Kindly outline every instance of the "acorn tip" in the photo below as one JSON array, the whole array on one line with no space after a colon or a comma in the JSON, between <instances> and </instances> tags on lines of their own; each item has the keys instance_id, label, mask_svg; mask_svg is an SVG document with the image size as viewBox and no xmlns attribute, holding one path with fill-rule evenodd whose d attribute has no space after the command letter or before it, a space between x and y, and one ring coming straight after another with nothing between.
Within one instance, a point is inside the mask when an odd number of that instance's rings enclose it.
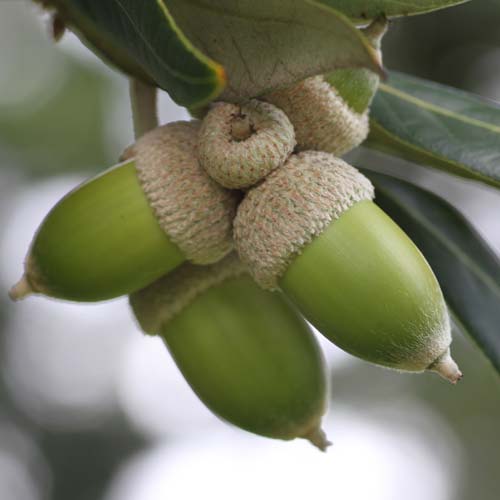
<instances>
[{"instance_id":1,"label":"acorn tip","mask_svg":"<svg viewBox=\"0 0 500 500\"><path fill-rule=\"evenodd\" d=\"M442 377L450 382L455 385L463 376L463 375L455 361L451 357L449 349L427 368L428 370L433 371L437 373Z\"/></svg>"},{"instance_id":2,"label":"acorn tip","mask_svg":"<svg viewBox=\"0 0 500 500\"><path fill-rule=\"evenodd\" d=\"M16 301L20 300L34 293L34 291L27 278L24 274L21 279L9 290L9 296L11 300Z\"/></svg>"},{"instance_id":3,"label":"acorn tip","mask_svg":"<svg viewBox=\"0 0 500 500\"><path fill-rule=\"evenodd\" d=\"M320 427L316 427L306 434L301 437L307 440L321 451L326 452L328 447L332 444L327 438L326 434Z\"/></svg>"}]
</instances>

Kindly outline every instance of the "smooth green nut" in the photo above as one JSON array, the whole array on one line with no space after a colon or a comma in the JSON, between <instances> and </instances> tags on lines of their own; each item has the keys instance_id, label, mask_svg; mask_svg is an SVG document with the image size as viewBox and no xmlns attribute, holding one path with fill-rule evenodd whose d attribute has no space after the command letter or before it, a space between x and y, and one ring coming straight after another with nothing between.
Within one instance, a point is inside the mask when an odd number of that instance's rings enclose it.
<instances>
[{"instance_id":1,"label":"smooth green nut","mask_svg":"<svg viewBox=\"0 0 500 500\"><path fill-rule=\"evenodd\" d=\"M144 135L127 154L136 158L114 167L70 192L48 214L37 231L26 259L24 277L10 291L11 298L19 299L31 293L40 293L48 296L75 301L100 301L127 294L144 287L179 265L187 259L198 263L209 263L219 260L232 249L231 228L238 197L213 182L198 164L196 154L198 124L178 122L154 130Z\"/></svg>"},{"instance_id":2,"label":"smooth green nut","mask_svg":"<svg viewBox=\"0 0 500 500\"><path fill-rule=\"evenodd\" d=\"M329 74L324 76L325 80L354 112L360 114L364 113L369 107L374 97L380 83L380 79L379 75L365 68L346 68L337 70Z\"/></svg>"},{"instance_id":3,"label":"smooth green nut","mask_svg":"<svg viewBox=\"0 0 500 500\"><path fill-rule=\"evenodd\" d=\"M307 439L323 451L329 443L319 425L326 406L326 376L322 357L317 341L305 322L282 294L262 290L246 273L237 258L233 255L214 265L201 267L186 264L143 290L131 295L130 302L140 324L147 333L161 335L179 368L194 391L209 409L223 419L245 430L268 437L289 440L299 437Z\"/></svg>"},{"instance_id":4,"label":"smooth green nut","mask_svg":"<svg viewBox=\"0 0 500 500\"><path fill-rule=\"evenodd\" d=\"M79 301L97 301L116 297L145 286L186 260L180 250L172 243L161 229L138 182L134 161L129 161L113 168L78 187L63 198L48 214L37 231L25 262L25 273L23 278L10 292L12 299L19 299L31 293L39 293L57 298Z\"/></svg>"},{"instance_id":5,"label":"smooth green nut","mask_svg":"<svg viewBox=\"0 0 500 500\"><path fill-rule=\"evenodd\" d=\"M256 280L265 288L279 288L293 301L308 320L329 339L343 349L361 358L387 367L414 372L432 369L454 383L462 376L449 353L451 338L447 309L438 283L429 265L414 244L394 222L372 202L373 190L369 181L351 166L329 154L317 152L306 152L291 157L284 167L270 175L264 183L251 190L240 205L234 226L236 247L242 259L248 266Z\"/></svg>"}]
</instances>

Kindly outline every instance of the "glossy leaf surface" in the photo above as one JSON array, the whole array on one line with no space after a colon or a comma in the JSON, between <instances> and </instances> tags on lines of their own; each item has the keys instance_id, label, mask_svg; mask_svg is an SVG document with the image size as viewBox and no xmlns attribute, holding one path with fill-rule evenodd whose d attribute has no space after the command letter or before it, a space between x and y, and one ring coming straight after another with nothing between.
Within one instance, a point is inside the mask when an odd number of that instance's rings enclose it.
<instances>
[{"instance_id":1,"label":"glossy leaf surface","mask_svg":"<svg viewBox=\"0 0 500 500\"><path fill-rule=\"evenodd\" d=\"M177 103L192 108L199 107L214 99L224 90L223 99L235 101L250 98L280 86L289 85L314 74L325 73L340 67L362 67L381 72L377 55L366 39L345 16L330 7L311 0L297 0L257 2L242 0L237 3L227 0L111 0L104 2L89 0L47 0L43 2L56 7L61 17L89 44L101 55L129 74L154 83L168 92Z\"/></svg>"},{"instance_id":2,"label":"glossy leaf surface","mask_svg":"<svg viewBox=\"0 0 500 500\"><path fill-rule=\"evenodd\" d=\"M219 94L225 84L224 70L221 66L207 57L194 47L179 29L163 0L147 0L139 2L135 0L109 0L105 1L83 0L47 0L43 3L56 7L63 20L80 36L80 38L100 55L127 73L156 84L168 92L177 103L186 106L196 106L204 104Z\"/></svg>"},{"instance_id":3,"label":"glossy leaf surface","mask_svg":"<svg viewBox=\"0 0 500 500\"><path fill-rule=\"evenodd\" d=\"M372 104L371 115L371 133L365 145L429 166L460 176L480 181L500 188L500 106L493 102L465 92L424 80L394 72L392 72L388 81L382 84Z\"/></svg>"},{"instance_id":4,"label":"glossy leaf surface","mask_svg":"<svg viewBox=\"0 0 500 500\"><path fill-rule=\"evenodd\" d=\"M321 2L334 8L337 9L357 22L361 22L373 19L381 15L388 17L398 17L425 13L463 3L468 0L321 0Z\"/></svg>"},{"instance_id":5,"label":"glossy leaf surface","mask_svg":"<svg viewBox=\"0 0 500 500\"><path fill-rule=\"evenodd\" d=\"M222 95L223 100L236 101L252 97L281 86L289 85L312 75L323 73L342 67L365 67L374 71L381 71L376 52L365 37L340 13L320 2L299 0L269 0L265 2L256 2L252 0L167 0L166 3L173 17L187 37L201 51L224 66L228 79L227 85Z\"/></svg>"}]
</instances>

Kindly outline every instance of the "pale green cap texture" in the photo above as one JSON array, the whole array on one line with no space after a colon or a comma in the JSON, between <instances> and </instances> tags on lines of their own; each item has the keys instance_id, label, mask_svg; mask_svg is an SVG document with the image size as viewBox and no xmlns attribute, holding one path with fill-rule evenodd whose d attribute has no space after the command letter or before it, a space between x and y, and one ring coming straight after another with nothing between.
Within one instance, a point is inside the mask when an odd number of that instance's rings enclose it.
<instances>
[{"instance_id":1,"label":"pale green cap texture","mask_svg":"<svg viewBox=\"0 0 500 500\"><path fill-rule=\"evenodd\" d=\"M234 223L234 232L235 244L241 259L247 266L254 279L265 289L277 289L279 280L297 254L317 236L325 230L331 222L337 219L352 206L362 200L373 199L375 190L369 180L353 167L329 153L310 151L291 156L284 166L270 174L263 183L249 191L239 207Z\"/></svg>"},{"instance_id":2,"label":"pale green cap texture","mask_svg":"<svg viewBox=\"0 0 500 500\"><path fill-rule=\"evenodd\" d=\"M179 247L188 260L196 264L209 264L219 260L232 250L232 221L234 217L238 200L238 194L225 189L210 178L198 162L197 153L199 122L175 122L157 128L145 134L126 152L126 156L135 156L139 180L160 225L171 241Z\"/></svg>"},{"instance_id":3,"label":"pale green cap texture","mask_svg":"<svg viewBox=\"0 0 500 500\"><path fill-rule=\"evenodd\" d=\"M215 264L206 266L201 266L185 263L175 270L161 278L142 290L130 295L130 304L141 327L145 333L156 335L166 326L173 317L182 312L185 307L205 291L229 279L247 274L245 267L234 252L233 252Z\"/></svg>"},{"instance_id":4,"label":"pale green cap texture","mask_svg":"<svg viewBox=\"0 0 500 500\"><path fill-rule=\"evenodd\" d=\"M216 103L205 117L201 128L199 142L199 158L202 165L210 176L226 188L246 188L258 182L275 169L281 166L293 151L296 144L293 125L283 111L269 103L255 100L240 105L228 103Z\"/></svg>"},{"instance_id":5,"label":"pale green cap texture","mask_svg":"<svg viewBox=\"0 0 500 500\"><path fill-rule=\"evenodd\" d=\"M340 157L363 142L367 137L369 130L369 123L367 111L359 113L352 109L338 93L325 79L321 74L307 79L291 87L279 90L265 95L263 99L282 109L287 115L294 127L298 150L315 150L329 152Z\"/></svg>"}]
</instances>

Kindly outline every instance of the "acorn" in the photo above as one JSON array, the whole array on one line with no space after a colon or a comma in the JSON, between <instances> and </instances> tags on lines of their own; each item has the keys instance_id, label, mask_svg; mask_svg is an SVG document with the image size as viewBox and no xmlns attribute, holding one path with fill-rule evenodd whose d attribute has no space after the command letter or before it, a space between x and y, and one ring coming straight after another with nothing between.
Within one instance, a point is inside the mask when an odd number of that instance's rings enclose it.
<instances>
[{"instance_id":1,"label":"acorn","mask_svg":"<svg viewBox=\"0 0 500 500\"><path fill-rule=\"evenodd\" d=\"M226 103L216 103L204 118L199 136L199 159L201 164L212 178L225 187L236 189L246 188L258 182L275 169L281 166L293 151L296 143L294 129L285 113L271 104L254 99L241 105Z\"/></svg>"},{"instance_id":2,"label":"acorn","mask_svg":"<svg viewBox=\"0 0 500 500\"><path fill-rule=\"evenodd\" d=\"M292 123L295 130L298 150L319 150L342 156L363 142L367 137L369 130L368 112L371 101L378 88L380 76L364 68L348 68L336 70L330 74L313 76L284 89L279 89L264 95L262 99L275 105L284 111ZM375 20L366 28L361 30L376 49L381 60L380 44L387 27L387 20L382 17Z\"/></svg>"},{"instance_id":3,"label":"acorn","mask_svg":"<svg viewBox=\"0 0 500 500\"><path fill-rule=\"evenodd\" d=\"M130 295L130 303L140 325L146 333L161 336L180 370L191 387L205 405L219 417L244 430L267 437L285 440L305 438L324 451L329 444L320 426L326 406L326 379L324 363L316 338L302 318L283 295L263 290L250 277L234 253L216 264L202 267L187 263L144 289Z\"/></svg>"},{"instance_id":4,"label":"acorn","mask_svg":"<svg viewBox=\"0 0 500 500\"><path fill-rule=\"evenodd\" d=\"M213 181L199 165L196 154L199 122L175 122L145 133L124 155L136 159L125 162L84 183L64 197L48 214L37 231L25 262L25 273L20 282L11 289L10 298L19 299L31 293L38 293L62 299L78 301L99 301L124 295L144 287L187 260L201 264L209 264L221 259L232 249L232 224L238 200L237 194L226 190Z\"/></svg>"},{"instance_id":5,"label":"acorn","mask_svg":"<svg viewBox=\"0 0 500 500\"><path fill-rule=\"evenodd\" d=\"M316 328L342 349L368 361L391 368L415 372L434 370L453 383L462 376L449 351L451 340L449 317L440 287L430 267L415 245L391 219L373 203L374 191L370 181L354 168L331 154L311 151L291 156L284 166L270 174L263 183L249 191L239 207L234 224L235 245L243 262L247 265L255 280L265 289L281 289Z\"/></svg>"}]
</instances>

